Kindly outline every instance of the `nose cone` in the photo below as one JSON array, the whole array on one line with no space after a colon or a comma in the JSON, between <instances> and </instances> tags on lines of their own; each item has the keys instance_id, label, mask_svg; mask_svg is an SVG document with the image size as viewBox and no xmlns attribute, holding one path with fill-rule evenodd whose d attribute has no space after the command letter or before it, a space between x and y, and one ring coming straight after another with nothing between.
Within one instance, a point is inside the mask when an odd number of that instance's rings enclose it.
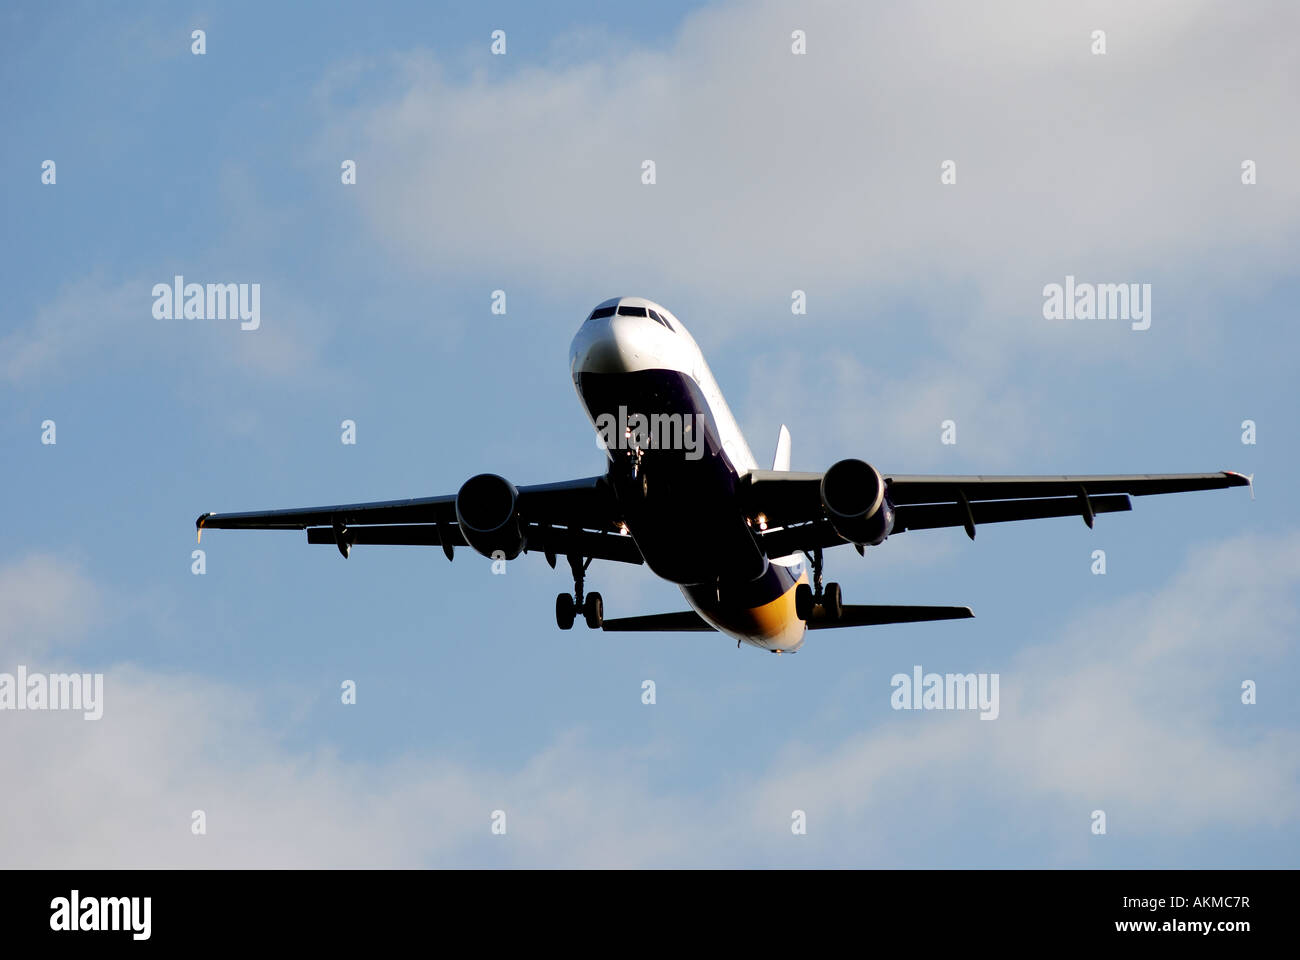
<instances>
[{"instance_id":1,"label":"nose cone","mask_svg":"<svg viewBox=\"0 0 1300 960\"><path fill-rule=\"evenodd\" d=\"M588 320L579 330L571 345L571 367L574 375L585 374L623 373L635 367L636 351L627 330L625 321L632 318L612 317Z\"/></svg>"},{"instance_id":2,"label":"nose cone","mask_svg":"<svg viewBox=\"0 0 1300 960\"><path fill-rule=\"evenodd\" d=\"M607 317L594 317L585 322L573 339L570 352L571 370L574 377L583 374L617 374L631 372L660 364L666 330L647 317L616 315Z\"/></svg>"},{"instance_id":3,"label":"nose cone","mask_svg":"<svg viewBox=\"0 0 1300 960\"><path fill-rule=\"evenodd\" d=\"M644 298L623 297L605 301L596 307L573 339L570 354L571 372L576 384L581 375L622 374L661 368L692 373L698 361L698 350L677 322L666 310Z\"/></svg>"}]
</instances>

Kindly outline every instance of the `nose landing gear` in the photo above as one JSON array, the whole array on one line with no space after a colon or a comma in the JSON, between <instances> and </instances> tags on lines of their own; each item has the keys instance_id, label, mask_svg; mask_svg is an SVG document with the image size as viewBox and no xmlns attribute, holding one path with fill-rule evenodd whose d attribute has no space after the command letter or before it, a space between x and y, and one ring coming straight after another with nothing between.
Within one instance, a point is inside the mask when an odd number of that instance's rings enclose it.
<instances>
[{"instance_id":1,"label":"nose landing gear","mask_svg":"<svg viewBox=\"0 0 1300 960\"><path fill-rule=\"evenodd\" d=\"M574 579L574 591L572 595L561 593L556 597L556 625L562 630L570 630L573 626L577 615L580 611L588 627L592 629L600 629L603 622L603 600L599 592L594 592L584 595L583 587L586 567L592 562L590 557L584 562L580 556L570 555L568 559Z\"/></svg>"},{"instance_id":2,"label":"nose landing gear","mask_svg":"<svg viewBox=\"0 0 1300 960\"><path fill-rule=\"evenodd\" d=\"M823 557L821 548L816 548L810 556L813 567L813 587L805 583L797 585L795 592L796 616L807 623L814 615L814 608L820 605L824 619L834 622L840 619L843 609L841 586L835 581L826 585L824 591L822 584Z\"/></svg>"}]
</instances>

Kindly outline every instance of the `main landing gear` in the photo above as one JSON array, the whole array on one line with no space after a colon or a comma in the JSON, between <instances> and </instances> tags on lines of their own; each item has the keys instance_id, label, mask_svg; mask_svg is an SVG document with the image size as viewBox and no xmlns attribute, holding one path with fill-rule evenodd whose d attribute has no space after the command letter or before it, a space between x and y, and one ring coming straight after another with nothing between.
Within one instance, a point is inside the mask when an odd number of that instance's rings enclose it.
<instances>
[{"instance_id":1,"label":"main landing gear","mask_svg":"<svg viewBox=\"0 0 1300 960\"><path fill-rule=\"evenodd\" d=\"M573 594L561 593L556 597L556 623L561 630L568 630L573 627L577 614L581 612L588 627L594 629L599 629L603 622L603 600L599 592L594 592L584 595L583 587L586 568L592 562L590 557L585 562L579 556L569 556L569 561L575 584Z\"/></svg>"},{"instance_id":2,"label":"main landing gear","mask_svg":"<svg viewBox=\"0 0 1300 960\"><path fill-rule=\"evenodd\" d=\"M795 587L795 599L796 615L802 620L806 622L813 618L815 606L820 605L824 619L834 622L840 619L843 609L841 586L835 582L828 583L823 591L822 581L823 559L821 548L817 548L812 553L810 558L813 566L813 585L802 583Z\"/></svg>"}]
</instances>

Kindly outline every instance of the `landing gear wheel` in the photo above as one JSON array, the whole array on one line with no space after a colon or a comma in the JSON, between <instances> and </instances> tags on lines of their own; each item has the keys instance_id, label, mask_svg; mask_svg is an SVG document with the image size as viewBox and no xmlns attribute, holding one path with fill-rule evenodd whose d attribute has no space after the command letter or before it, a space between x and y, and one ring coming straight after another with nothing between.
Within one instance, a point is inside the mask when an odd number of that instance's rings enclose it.
<instances>
[{"instance_id":1,"label":"landing gear wheel","mask_svg":"<svg viewBox=\"0 0 1300 960\"><path fill-rule=\"evenodd\" d=\"M806 583L799 583L795 589L795 605L797 618L806 622L811 619L813 608L813 596L811 587Z\"/></svg>"},{"instance_id":2,"label":"landing gear wheel","mask_svg":"<svg viewBox=\"0 0 1300 960\"><path fill-rule=\"evenodd\" d=\"M557 594L555 609L557 626L562 630L570 630L574 624L576 612L575 604L572 596L566 593Z\"/></svg>"},{"instance_id":3,"label":"landing gear wheel","mask_svg":"<svg viewBox=\"0 0 1300 960\"><path fill-rule=\"evenodd\" d=\"M822 599L823 610L826 618L832 622L840 620L843 610L841 588L837 582L827 583Z\"/></svg>"},{"instance_id":4,"label":"landing gear wheel","mask_svg":"<svg viewBox=\"0 0 1300 960\"><path fill-rule=\"evenodd\" d=\"M603 622L603 602L600 592L591 592L586 596L583 611L587 626L592 629L600 629Z\"/></svg>"}]
</instances>

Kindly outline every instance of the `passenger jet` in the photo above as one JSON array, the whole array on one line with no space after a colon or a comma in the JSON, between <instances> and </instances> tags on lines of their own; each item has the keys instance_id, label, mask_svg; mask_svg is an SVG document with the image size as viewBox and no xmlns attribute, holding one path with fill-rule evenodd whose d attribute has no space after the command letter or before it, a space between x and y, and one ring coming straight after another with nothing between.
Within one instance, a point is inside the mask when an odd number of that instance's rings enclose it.
<instances>
[{"instance_id":1,"label":"passenger jet","mask_svg":"<svg viewBox=\"0 0 1300 960\"><path fill-rule=\"evenodd\" d=\"M838 583L822 583L824 549L851 544L859 553L907 530L960 526L972 540L982 524L1077 515L1091 528L1096 514L1131 510L1130 497L1250 485L1252 478L1230 471L1199 474L1039 476L951 476L884 473L860 459L842 459L821 473L790 472L790 434L782 426L772 469L760 469L694 339L671 311L640 297L605 300L590 313L571 343L570 370L574 386L608 457L605 474L576 480L518 487L502 476L484 473L470 478L453 495L245 513L204 513L196 520L200 538L204 529L306 529L309 544L334 544L346 559L355 545L440 545L449 561L461 545L493 559L512 560L524 552L542 553L553 569L559 556L567 559L575 587L555 600L556 625L568 631L580 614L588 627L612 631L716 631L759 648L782 654L799 650L808 630L973 617L966 606L845 605ZM600 593L583 591L586 572L593 559L646 565L654 574L679 586L691 610L606 620Z\"/></svg>"}]
</instances>

